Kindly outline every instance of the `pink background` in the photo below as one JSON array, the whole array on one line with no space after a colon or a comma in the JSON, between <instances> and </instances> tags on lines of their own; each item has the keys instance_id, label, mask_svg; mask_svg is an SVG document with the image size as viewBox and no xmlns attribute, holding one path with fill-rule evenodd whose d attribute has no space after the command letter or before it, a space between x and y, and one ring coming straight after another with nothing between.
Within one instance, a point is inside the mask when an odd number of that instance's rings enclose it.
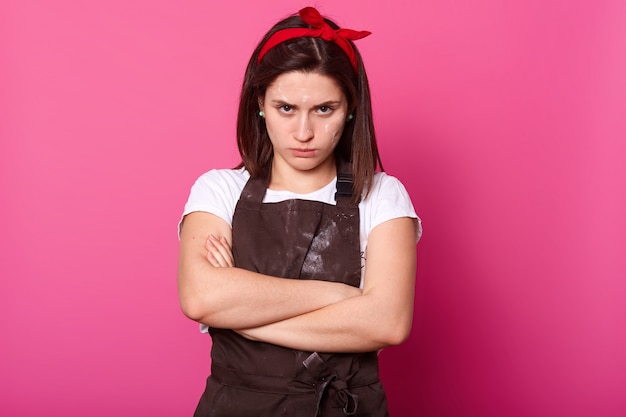
<instances>
[{"instance_id":1,"label":"pink background","mask_svg":"<svg viewBox=\"0 0 626 417\"><path fill-rule=\"evenodd\" d=\"M358 42L370 74L379 137L386 169L405 183L424 222L425 234L420 244L414 330L407 344L382 353L382 371L394 416L605 416L626 416L626 122L626 5L623 1L352 1L320 0L312 3L350 28L371 30L375 35ZM180 313L176 295L177 223L191 184L204 170L238 163L234 134L235 109L244 66L256 42L275 20L310 3L302 1L213 1L113 0L107 2L15 0L0 4L0 228L2 232L0 274L0 415L118 416L123 415L190 416L209 370L209 338Z\"/></svg>"}]
</instances>

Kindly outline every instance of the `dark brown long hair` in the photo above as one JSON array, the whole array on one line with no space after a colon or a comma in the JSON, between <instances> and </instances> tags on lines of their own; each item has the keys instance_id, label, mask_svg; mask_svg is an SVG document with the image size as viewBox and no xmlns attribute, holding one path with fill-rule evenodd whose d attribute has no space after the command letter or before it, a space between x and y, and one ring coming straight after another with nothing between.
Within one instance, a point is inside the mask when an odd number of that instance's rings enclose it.
<instances>
[{"instance_id":1,"label":"dark brown long hair","mask_svg":"<svg viewBox=\"0 0 626 417\"><path fill-rule=\"evenodd\" d=\"M354 69L347 55L336 43L313 37L304 37L292 39L279 44L268 51L261 62L257 64L259 51L272 34L283 29L297 27L310 27L299 16L295 15L278 22L264 37L254 51L247 66L241 93L237 123L237 142L242 161L238 167L245 167L254 178L264 173L273 157L273 150L265 125L264 119L259 116L259 100L262 100L269 85L281 74L294 71L313 72L330 77L335 80L342 89L347 99L348 105L347 110L354 118L345 124L343 133L335 150L336 156L352 163L355 200L359 199L364 190L368 193L377 167L383 170L376 142L372 112L369 85L360 53L353 44L358 63L358 73ZM326 22L334 29L339 29L335 23L325 18Z\"/></svg>"}]
</instances>

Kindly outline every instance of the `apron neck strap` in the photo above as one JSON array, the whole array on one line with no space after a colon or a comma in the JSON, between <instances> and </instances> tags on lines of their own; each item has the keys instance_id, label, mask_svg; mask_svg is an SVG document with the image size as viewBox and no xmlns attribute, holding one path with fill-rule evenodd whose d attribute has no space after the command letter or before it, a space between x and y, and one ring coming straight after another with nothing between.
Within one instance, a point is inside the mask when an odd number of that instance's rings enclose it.
<instances>
[{"instance_id":1,"label":"apron neck strap","mask_svg":"<svg viewBox=\"0 0 626 417\"><path fill-rule=\"evenodd\" d=\"M353 189L353 178L351 164L345 161L341 158L337 158L337 175L335 199L338 206L345 207L358 207L358 203L356 204L352 203ZM244 188L241 194L240 199L258 203L262 203L264 197L269 184L271 168L271 163L263 174L257 177L249 179Z\"/></svg>"},{"instance_id":2,"label":"apron neck strap","mask_svg":"<svg viewBox=\"0 0 626 417\"><path fill-rule=\"evenodd\" d=\"M335 199L338 206L347 207L358 207L358 202L360 202L360 197L356 204L351 201L354 193L353 186L353 177L351 164L341 158L337 158L337 177Z\"/></svg>"}]
</instances>

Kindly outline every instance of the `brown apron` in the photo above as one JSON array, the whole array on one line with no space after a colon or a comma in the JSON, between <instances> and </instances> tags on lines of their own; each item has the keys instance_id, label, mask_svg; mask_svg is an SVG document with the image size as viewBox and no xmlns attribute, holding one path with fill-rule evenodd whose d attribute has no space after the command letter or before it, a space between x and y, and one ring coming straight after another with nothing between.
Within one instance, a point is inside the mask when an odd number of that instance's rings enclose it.
<instances>
[{"instance_id":1,"label":"brown apron","mask_svg":"<svg viewBox=\"0 0 626 417\"><path fill-rule=\"evenodd\" d=\"M212 361L211 374L194 416L199 417L336 417L353 416L388 417L386 397L378 375L378 361L376 352L334 354L299 351L267 343L247 340L232 330L211 328L212 344ZM268 178L250 179L244 187L233 216L233 255L237 267L278 277L335 281L359 287L361 273L361 258L359 240L359 206L351 202L352 182L349 167L342 163L338 170L336 206L320 202L296 199L275 203L262 203L268 184Z\"/></svg>"}]
</instances>

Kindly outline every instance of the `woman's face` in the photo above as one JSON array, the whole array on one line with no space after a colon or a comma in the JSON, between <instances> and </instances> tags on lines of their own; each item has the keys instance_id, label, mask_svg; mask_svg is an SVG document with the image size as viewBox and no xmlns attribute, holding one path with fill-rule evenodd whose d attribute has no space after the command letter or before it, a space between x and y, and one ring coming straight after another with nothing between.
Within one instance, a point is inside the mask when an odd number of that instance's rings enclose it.
<instances>
[{"instance_id":1,"label":"woman's face","mask_svg":"<svg viewBox=\"0 0 626 417\"><path fill-rule=\"evenodd\" d=\"M333 152L342 135L347 116L347 98L334 79L317 73L297 72L289 72L280 75L268 87L260 105L265 114L265 121L269 137L273 146L274 156L273 169L281 169L283 173L320 172L335 172Z\"/></svg>"}]
</instances>

